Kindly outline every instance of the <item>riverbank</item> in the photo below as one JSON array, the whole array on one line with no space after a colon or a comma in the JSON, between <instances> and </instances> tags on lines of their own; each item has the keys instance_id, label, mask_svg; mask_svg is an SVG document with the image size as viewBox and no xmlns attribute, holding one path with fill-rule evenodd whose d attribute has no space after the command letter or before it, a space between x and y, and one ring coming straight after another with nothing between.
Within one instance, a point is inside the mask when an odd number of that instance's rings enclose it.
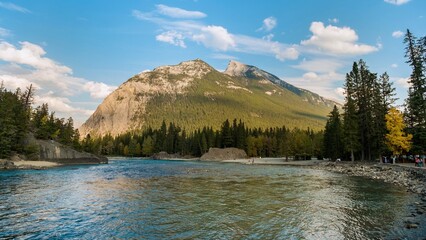
<instances>
[{"instance_id":1,"label":"riverbank","mask_svg":"<svg viewBox=\"0 0 426 240\"><path fill-rule=\"evenodd\" d=\"M237 159L223 160L220 162L227 163L240 163L244 164L265 165L278 165L297 166L311 166L319 164L320 163L327 162L329 161L319 160L307 160L289 161L284 158L246 158L244 159Z\"/></svg>"},{"instance_id":2,"label":"riverbank","mask_svg":"<svg viewBox=\"0 0 426 240\"><path fill-rule=\"evenodd\" d=\"M10 160L0 159L0 169L5 170L27 169L45 169L49 168L62 166L62 164L56 163L57 162L44 161L28 161L24 160L14 161Z\"/></svg>"},{"instance_id":3,"label":"riverbank","mask_svg":"<svg viewBox=\"0 0 426 240\"><path fill-rule=\"evenodd\" d=\"M62 166L63 165L54 162L44 161L18 161L13 164L19 169L44 169L54 167Z\"/></svg>"},{"instance_id":4,"label":"riverbank","mask_svg":"<svg viewBox=\"0 0 426 240\"><path fill-rule=\"evenodd\" d=\"M22 169L26 170L30 169L34 169L38 170L64 166L69 165L75 165L98 164L104 164L108 163L108 159L98 158L85 158L63 159L49 159L49 161L43 160L31 161L18 158L14 160L4 159L0 159L0 170L13 170Z\"/></svg>"}]
</instances>

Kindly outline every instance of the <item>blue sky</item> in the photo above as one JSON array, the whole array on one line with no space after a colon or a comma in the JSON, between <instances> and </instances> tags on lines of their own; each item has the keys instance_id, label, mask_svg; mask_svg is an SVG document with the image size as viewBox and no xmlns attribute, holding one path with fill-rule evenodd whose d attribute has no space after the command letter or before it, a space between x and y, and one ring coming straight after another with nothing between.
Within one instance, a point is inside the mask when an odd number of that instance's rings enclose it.
<instances>
[{"instance_id":1,"label":"blue sky","mask_svg":"<svg viewBox=\"0 0 426 240\"><path fill-rule=\"evenodd\" d=\"M53 0L35 1L0 1L0 79L7 88L25 87L31 83L37 87L36 104L45 102L61 117L72 116L78 125L86 120L105 96L133 75L163 65L177 64L183 61L200 58L219 70L224 70L231 59L259 67L294 85L311 90L331 99L343 100L342 89L345 74L350 70L353 62L363 58L372 71L380 74L387 71L396 88L401 105L407 93L407 78L411 71L405 62L404 53L403 34L408 27L417 37L426 36L426 0L366 0L328 1L306 0L302 1L198 0L153 1L149 0L129 1L57 1Z\"/></svg>"}]
</instances>

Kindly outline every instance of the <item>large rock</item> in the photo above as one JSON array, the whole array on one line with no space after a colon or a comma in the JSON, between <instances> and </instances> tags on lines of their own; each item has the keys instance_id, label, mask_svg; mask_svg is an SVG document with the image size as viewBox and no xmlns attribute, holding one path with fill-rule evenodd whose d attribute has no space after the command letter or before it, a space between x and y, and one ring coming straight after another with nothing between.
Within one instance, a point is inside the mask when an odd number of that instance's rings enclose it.
<instances>
[{"instance_id":1,"label":"large rock","mask_svg":"<svg viewBox=\"0 0 426 240\"><path fill-rule=\"evenodd\" d=\"M108 162L108 158L84 152L80 152L54 141L44 140L37 140L37 144L39 145L40 154L39 159L64 164L87 164L106 163Z\"/></svg>"},{"instance_id":2,"label":"large rock","mask_svg":"<svg viewBox=\"0 0 426 240\"><path fill-rule=\"evenodd\" d=\"M245 151L241 149L235 148L226 148L222 149L218 148L210 148L208 152L203 155L200 159L200 160L211 161L221 161L225 160L242 159L247 158L247 155Z\"/></svg>"},{"instance_id":3,"label":"large rock","mask_svg":"<svg viewBox=\"0 0 426 240\"><path fill-rule=\"evenodd\" d=\"M12 161L3 159L0 159L0 169L15 169L17 168Z\"/></svg>"},{"instance_id":4,"label":"large rock","mask_svg":"<svg viewBox=\"0 0 426 240\"><path fill-rule=\"evenodd\" d=\"M170 154L164 151L157 153L155 153L152 157L153 159L158 160L164 160L175 159L179 159L183 157L178 154Z\"/></svg>"}]
</instances>

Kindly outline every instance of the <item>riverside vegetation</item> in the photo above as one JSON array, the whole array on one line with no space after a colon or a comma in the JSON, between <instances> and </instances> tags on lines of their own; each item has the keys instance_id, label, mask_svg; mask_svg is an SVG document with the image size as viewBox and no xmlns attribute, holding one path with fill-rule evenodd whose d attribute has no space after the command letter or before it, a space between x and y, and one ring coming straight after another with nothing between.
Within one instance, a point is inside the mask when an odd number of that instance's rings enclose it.
<instances>
[{"instance_id":1,"label":"riverside vegetation","mask_svg":"<svg viewBox=\"0 0 426 240\"><path fill-rule=\"evenodd\" d=\"M18 88L15 92L7 91L0 82L0 159L5 158L9 158L16 154L22 155L31 160L38 160L39 154L39 146L35 143L34 138L44 140L53 139L65 145L73 147L75 149L80 149L78 130L73 127L73 120L71 117L67 119L55 117L55 113L49 111L47 103L35 108L32 107L33 101L34 90L31 84L24 92Z\"/></svg>"}]
</instances>

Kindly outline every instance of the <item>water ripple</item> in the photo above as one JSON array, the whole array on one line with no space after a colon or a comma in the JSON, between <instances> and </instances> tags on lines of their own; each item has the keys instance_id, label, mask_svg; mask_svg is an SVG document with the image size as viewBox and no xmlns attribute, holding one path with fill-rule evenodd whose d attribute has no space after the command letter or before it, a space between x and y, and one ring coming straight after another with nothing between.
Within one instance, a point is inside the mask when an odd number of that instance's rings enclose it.
<instances>
[{"instance_id":1,"label":"water ripple","mask_svg":"<svg viewBox=\"0 0 426 240\"><path fill-rule=\"evenodd\" d=\"M361 178L343 176L322 171L295 168L188 162L141 161L113 161L108 165L61 168L42 171L16 171L0 172L0 239L50 239L54 238L69 239L214 239L367 239L388 238L390 233L396 236L400 233L392 229L407 211L404 204L411 199L403 190L387 184Z\"/></svg>"}]
</instances>

